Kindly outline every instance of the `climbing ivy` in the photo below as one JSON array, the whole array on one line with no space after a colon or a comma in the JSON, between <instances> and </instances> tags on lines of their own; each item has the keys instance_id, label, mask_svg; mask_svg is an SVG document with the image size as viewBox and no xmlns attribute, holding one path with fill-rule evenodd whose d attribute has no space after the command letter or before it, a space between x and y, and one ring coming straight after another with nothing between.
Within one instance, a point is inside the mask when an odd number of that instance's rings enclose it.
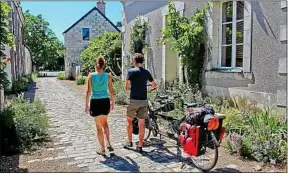
<instances>
[{"instance_id":1,"label":"climbing ivy","mask_svg":"<svg viewBox=\"0 0 288 174\"><path fill-rule=\"evenodd\" d=\"M175 7L174 3L170 2L168 8L168 12L166 20L166 24L165 28L161 31L163 35L159 41L158 39L158 44L164 44L168 42L172 43L172 51L177 52L181 59L181 64L187 68L188 83L193 87L198 86L201 88L201 80L203 67L204 63L205 47L204 48L205 40L204 36L205 20L205 14L206 10L210 7L210 3L206 4L201 10L197 8L193 16L189 19L179 13Z\"/></svg>"},{"instance_id":2,"label":"climbing ivy","mask_svg":"<svg viewBox=\"0 0 288 174\"><path fill-rule=\"evenodd\" d=\"M141 20L141 16L139 14L135 20L134 24L132 27L130 34L130 54L132 54L132 55L136 53L142 53L142 54L149 49L149 44L146 43L146 33L148 30L148 22Z\"/></svg>"}]
</instances>

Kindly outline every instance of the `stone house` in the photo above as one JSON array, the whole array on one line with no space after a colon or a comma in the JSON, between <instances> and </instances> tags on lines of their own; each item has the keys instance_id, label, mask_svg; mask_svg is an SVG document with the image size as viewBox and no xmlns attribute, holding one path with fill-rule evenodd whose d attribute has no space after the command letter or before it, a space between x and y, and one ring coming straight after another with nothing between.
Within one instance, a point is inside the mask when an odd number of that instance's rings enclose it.
<instances>
[{"instance_id":1,"label":"stone house","mask_svg":"<svg viewBox=\"0 0 288 174\"><path fill-rule=\"evenodd\" d=\"M12 59L6 65L5 69L4 69L8 76L8 80L10 81L10 88L11 88L13 81L17 80L24 75L27 75L32 73L32 62L28 48L25 46L24 39L23 27L24 19L22 8L20 6L20 1L18 0L14 0L12 1L8 0L7 2L11 9L10 14L9 12L9 17L11 20L9 22L9 28L14 37L14 47L10 48L6 45L4 45L5 49L4 48L4 53L6 58L10 57ZM4 95L3 90L0 94L0 98L2 105L4 100Z\"/></svg>"},{"instance_id":2,"label":"stone house","mask_svg":"<svg viewBox=\"0 0 288 174\"><path fill-rule=\"evenodd\" d=\"M5 48L4 54L6 54L6 57L11 57L11 60L7 65L5 69L8 75L8 78L11 82L18 79L23 75L27 75L32 73L32 63L29 50L28 49L24 42L24 34L23 32L24 18L23 14L22 9L20 6L20 2L19 0L16 0L12 1L7 1L7 2L11 9L9 16L12 19L9 23L10 28L10 32L13 34L14 38L13 43L14 41L14 47L9 49L6 45Z\"/></svg>"},{"instance_id":3,"label":"stone house","mask_svg":"<svg viewBox=\"0 0 288 174\"><path fill-rule=\"evenodd\" d=\"M63 32L64 36L64 44L66 49L65 58L65 71L67 79L75 79L79 75L80 71L78 57L84 49L88 47L89 41L94 39L95 37L103 34L106 32L121 32L105 15L105 3L102 1L98 1L97 6L94 7L87 13L66 30Z\"/></svg>"},{"instance_id":4,"label":"stone house","mask_svg":"<svg viewBox=\"0 0 288 174\"><path fill-rule=\"evenodd\" d=\"M244 95L263 104L285 107L287 106L286 96L287 86L287 33L287 1L279 1L274 0L270 1L212 1L212 8L207 12L207 16L206 37L207 35L205 62L205 76L203 79L206 91L213 95L223 96ZM152 74L158 82L163 81L164 85L175 81L182 82L183 71L180 66L179 57L169 49L169 44L158 46L156 41L161 38L161 30L165 25L168 8L168 2L159 1L151 2L138 1L130 2L123 1L122 26L123 39L122 58L122 77L125 78L131 59L129 56L129 37L131 28L138 14L142 15L142 19L148 22L150 27L147 33L146 41L152 48L146 54L146 59L145 66L150 70ZM184 16L189 17L194 14L197 7L201 8L209 1L173 1L178 11Z\"/></svg>"}]
</instances>

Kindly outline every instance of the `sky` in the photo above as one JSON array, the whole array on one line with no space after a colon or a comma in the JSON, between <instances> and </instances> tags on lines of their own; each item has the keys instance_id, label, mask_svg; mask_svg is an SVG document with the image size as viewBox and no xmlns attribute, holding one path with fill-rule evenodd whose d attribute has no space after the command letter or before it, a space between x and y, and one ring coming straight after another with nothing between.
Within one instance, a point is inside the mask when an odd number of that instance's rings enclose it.
<instances>
[{"instance_id":1,"label":"sky","mask_svg":"<svg viewBox=\"0 0 288 174\"><path fill-rule=\"evenodd\" d=\"M72 25L90 10L95 6L97 1L86 1L82 2L78 1L58 1L53 2L37 1L22 1L21 6L24 12L27 10L34 15L42 14L42 16L45 20L49 22L49 28L53 30L60 41L64 42L64 38L62 33ZM121 12L123 8L121 2L117 1L111 2L106 2L106 15L115 25L117 21L122 21L122 16Z\"/></svg>"}]
</instances>

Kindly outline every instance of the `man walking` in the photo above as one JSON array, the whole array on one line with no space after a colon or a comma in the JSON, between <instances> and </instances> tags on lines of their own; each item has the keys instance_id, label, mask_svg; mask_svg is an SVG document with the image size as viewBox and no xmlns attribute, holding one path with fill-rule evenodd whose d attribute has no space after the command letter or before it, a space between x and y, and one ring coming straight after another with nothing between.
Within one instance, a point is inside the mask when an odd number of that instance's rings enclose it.
<instances>
[{"instance_id":1,"label":"man walking","mask_svg":"<svg viewBox=\"0 0 288 174\"><path fill-rule=\"evenodd\" d=\"M152 84L152 88L156 88L157 86L150 72L144 68L143 67L144 58L142 54L138 53L136 53L133 57L133 64L134 68L129 69L128 71L126 83L126 90L129 91L130 89L130 101L127 108L127 126L128 142L123 146L126 148L133 147L132 138L133 125L132 124L135 115L136 115L138 119L139 133L139 142L136 148L137 152L142 152L142 148L144 140L145 130L145 120L148 115L148 111L147 90L147 83L149 80Z\"/></svg>"}]
</instances>

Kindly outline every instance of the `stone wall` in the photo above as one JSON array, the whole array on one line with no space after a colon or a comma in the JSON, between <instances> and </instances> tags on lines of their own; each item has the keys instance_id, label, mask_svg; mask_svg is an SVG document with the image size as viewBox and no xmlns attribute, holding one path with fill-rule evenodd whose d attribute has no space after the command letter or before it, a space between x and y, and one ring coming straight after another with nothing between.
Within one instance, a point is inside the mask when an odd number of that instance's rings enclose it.
<instances>
[{"instance_id":1,"label":"stone wall","mask_svg":"<svg viewBox=\"0 0 288 174\"><path fill-rule=\"evenodd\" d=\"M11 62L8 63L5 70L8 74L8 78L11 82L20 78L21 76L29 74L32 72L32 64L30 55L29 50L25 47L24 42L23 28L24 18L22 10L18 1L8 1L8 5L11 7L11 11L9 15L11 19L9 23L10 31L14 36L14 47L12 48L5 47L5 52L6 56L8 56L12 58Z\"/></svg>"},{"instance_id":2,"label":"stone wall","mask_svg":"<svg viewBox=\"0 0 288 174\"><path fill-rule=\"evenodd\" d=\"M237 70L219 71L214 69L218 67L219 49L219 27L220 9L221 1L214 1L213 6L207 14L208 19L207 32L207 50L205 64L205 77L203 82L206 87L207 91L213 95L232 96L237 94L246 96L261 103L277 106L286 107L287 77L287 16L287 1L245 1L244 16L244 39L243 66L242 70ZM122 30L123 35L122 62L122 77L125 78L130 64L131 58L129 55L129 37L132 24L138 14L142 15L148 21L150 26L147 39L152 48L148 53L147 67L153 74L155 78L159 81L165 76L165 51L155 43L161 36L160 30L163 28L163 12L167 6L167 2L140 2L127 2L123 3L124 8L122 20L123 25ZM195 11L196 7L201 7L207 2L191 1L182 1L184 8L183 13L181 10L181 1L173 1L177 4L176 8L186 16L191 16Z\"/></svg>"},{"instance_id":3,"label":"stone wall","mask_svg":"<svg viewBox=\"0 0 288 174\"><path fill-rule=\"evenodd\" d=\"M24 62L25 60L24 65L24 75L27 75L32 73L32 61L29 49L26 47L24 47L24 55L25 57Z\"/></svg>"},{"instance_id":4,"label":"stone wall","mask_svg":"<svg viewBox=\"0 0 288 174\"><path fill-rule=\"evenodd\" d=\"M71 68L79 64L78 57L85 48L88 47L89 41L85 40L82 39L82 28L89 28L90 38L90 40L92 40L97 36L102 35L106 32L118 32L95 8L90 14L85 17L72 28L65 33L64 34L64 39L66 51L65 58L65 66L66 78L71 78L71 77L75 79L77 77L72 77Z\"/></svg>"},{"instance_id":5,"label":"stone wall","mask_svg":"<svg viewBox=\"0 0 288 174\"><path fill-rule=\"evenodd\" d=\"M6 57L11 57L11 61L7 63L5 69L3 70L7 73L10 84L9 88L13 87L12 86L13 81L14 81L20 78L21 76L29 74L32 72L32 64L30 55L29 51L24 45L23 26L24 18L23 14L19 1L13 0L15 1L11 1L7 0L9 6L10 6L11 10L9 14L10 19L9 24L9 29L12 34L13 34L14 38L13 43L14 41L14 47L10 48L6 45L5 44L4 53ZM0 109L3 108L4 100L4 91L0 89Z\"/></svg>"},{"instance_id":6,"label":"stone wall","mask_svg":"<svg viewBox=\"0 0 288 174\"><path fill-rule=\"evenodd\" d=\"M208 58L208 64L206 68L207 71L205 75L206 79L207 91L213 94L228 96L237 95L243 95L264 104L283 107L286 107L287 77L286 65L287 55L287 38L286 34L287 20L287 5L280 1L245 1L244 18L244 58L242 70L231 70L227 71L211 70L218 66L219 48L219 34L218 32L220 11L219 10L221 3L213 3L214 6L210 22L210 33L209 37L211 54Z\"/></svg>"}]
</instances>

